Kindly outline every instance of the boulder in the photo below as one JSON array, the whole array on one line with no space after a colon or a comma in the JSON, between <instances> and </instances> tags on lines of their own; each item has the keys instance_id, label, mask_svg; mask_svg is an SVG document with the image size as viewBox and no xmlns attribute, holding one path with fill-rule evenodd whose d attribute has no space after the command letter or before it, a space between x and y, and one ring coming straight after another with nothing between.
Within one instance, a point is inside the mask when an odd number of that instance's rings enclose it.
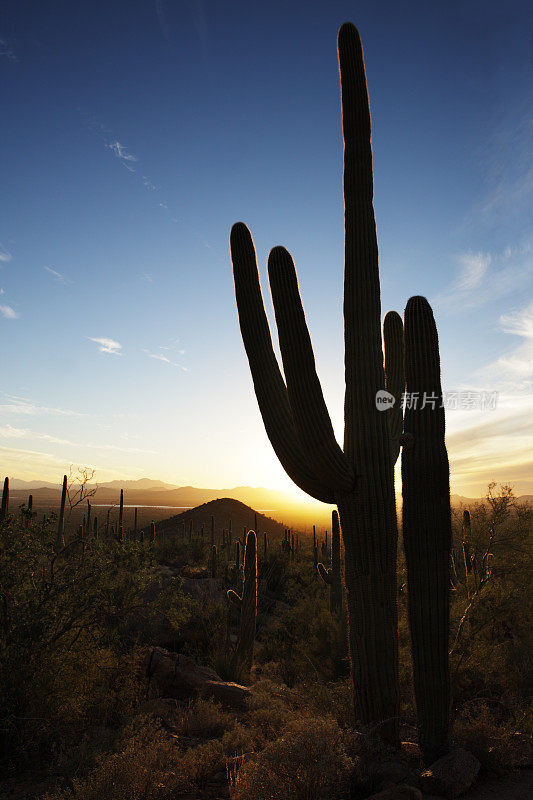
<instances>
[{"instance_id":1,"label":"boulder","mask_svg":"<svg viewBox=\"0 0 533 800\"><path fill-rule=\"evenodd\" d=\"M421 786L424 792L435 794L452 800L467 791L475 781L481 765L475 756L462 748L455 748L431 765L421 776Z\"/></svg>"},{"instance_id":2,"label":"boulder","mask_svg":"<svg viewBox=\"0 0 533 800\"><path fill-rule=\"evenodd\" d=\"M251 693L249 689L236 683L222 681L215 671L197 664L189 657L179 654L172 654L160 648L151 648L147 653L143 661L142 670L142 676L151 685L155 687L160 696L170 698L185 700L197 695L210 697L226 706L237 708L245 708Z\"/></svg>"}]
</instances>

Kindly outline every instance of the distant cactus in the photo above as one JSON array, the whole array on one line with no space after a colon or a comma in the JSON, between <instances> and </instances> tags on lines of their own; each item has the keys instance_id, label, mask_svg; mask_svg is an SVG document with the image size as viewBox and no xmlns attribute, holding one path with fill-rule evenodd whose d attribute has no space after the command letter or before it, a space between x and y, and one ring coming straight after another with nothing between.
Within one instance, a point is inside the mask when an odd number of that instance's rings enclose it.
<instances>
[{"instance_id":1,"label":"distant cactus","mask_svg":"<svg viewBox=\"0 0 533 800\"><path fill-rule=\"evenodd\" d=\"M410 622L420 745L426 764L432 763L447 751L449 741L450 681L448 656L450 584L451 519L448 457L445 444L445 423L440 372L440 363L437 330L430 305L424 297L411 297L405 309L405 346L406 390L410 396L419 398L419 405L412 403L406 407L403 432L409 436L410 445L402 448L403 534L407 571Z\"/></svg>"},{"instance_id":2,"label":"distant cactus","mask_svg":"<svg viewBox=\"0 0 533 800\"><path fill-rule=\"evenodd\" d=\"M60 509L58 523L57 535L56 544L57 548L63 547L65 546L64 529L64 524L65 506L67 494L67 477L68 476L64 475L62 487L62 491Z\"/></svg>"},{"instance_id":3,"label":"distant cactus","mask_svg":"<svg viewBox=\"0 0 533 800\"><path fill-rule=\"evenodd\" d=\"M210 540L211 547L215 546L215 519L213 515L211 515L211 542Z\"/></svg>"},{"instance_id":4,"label":"distant cactus","mask_svg":"<svg viewBox=\"0 0 533 800\"><path fill-rule=\"evenodd\" d=\"M211 550L209 558L209 563L208 565L210 574L212 578L217 578L218 566L218 553L216 545L213 544L211 547Z\"/></svg>"},{"instance_id":5,"label":"distant cactus","mask_svg":"<svg viewBox=\"0 0 533 800\"><path fill-rule=\"evenodd\" d=\"M91 507L89 499L87 499L87 510L86 527L88 531L90 531L91 525Z\"/></svg>"},{"instance_id":6,"label":"distant cactus","mask_svg":"<svg viewBox=\"0 0 533 800\"><path fill-rule=\"evenodd\" d=\"M138 511L137 507L135 507L134 512L134 532L135 536L137 534L138 526Z\"/></svg>"},{"instance_id":7,"label":"distant cactus","mask_svg":"<svg viewBox=\"0 0 533 800\"><path fill-rule=\"evenodd\" d=\"M473 565L473 553L471 547L471 518L469 510L464 510L463 514L462 533L462 540L465 574L467 575L471 572Z\"/></svg>"},{"instance_id":8,"label":"distant cactus","mask_svg":"<svg viewBox=\"0 0 533 800\"><path fill-rule=\"evenodd\" d=\"M335 509L332 513L331 561L331 568L327 569L322 563L317 564L319 573L323 579L330 587L330 609L332 613L340 613L342 609L342 588L341 569L340 546L340 530L338 513Z\"/></svg>"},{"instance_id":9,"label":"distant cactus","mask_svg":"<svg viewBox=\"0 0 533 800\"><path fill-rule=\"evenodd\" d=\"M151 522L150 533L150 543L155 543L156 539L156 526L154 521Z\"/></svg>"},{"instance_id":10,"label":"distant cactus","mask_svg":"<svg viewBox=\"0 0 533 800\"><path fill-rule=\"evenodd\" d=\"M257 541L255 532L251 531L247 534L244 561L244 580L242 597L232 590L227 591L228 600L240 608L240 623L235 658L242 680L249 678L253 662L253 649L255 637L257 610Z\"/></svg>"},{"instance_id":11,"label":"distant cactus","mask_svg":"<svg viewBox=\"0 0 533 800\"><path fill-rule=\"evenodd\" d=\"M120 495L119 511L118 528L118 536L121 541L123 540L123 510L124 498L123 491L121 488Z\"/></svg>"},{"instance_id":12,"label":"distant cactus","mask_svg":"<svg viewBox=\"0 0 533 800\"><path fill-rule=\"evenodd\" d=\"M9 508L9 478L5 477L3 488L1 505L0 514L0 522L4 520L7 516Z\"/></svg>"},{"instance_id":13,"label":"distant cactus","mask_svg":"<svg viewBox=\"0 0 533 800\"><path fill-rule=\"evenodd\" d=\"M264 557L268 556L267 555L268 543L267 533L265 531L263 537L264 553Z\"/></svg>"},{"instance_id":14,"label":"distant cactus","mask_svg":"<svg viewBox=\"0 0 533 800\"><path fill-rule=\"evenodd\" d=\"M96 515L95 515L93 519L93 529L94 537L97 538L98 536L98 519Z\"/></svg>"},{"instance_id":15,"label":"distant cactus","mask_svg":"<svg viewBox=\"0 0 533 800\"><path fill-rule=\"evenodd\" d=\"M235 562L237 567L240 567L241 563L241 553L240 540L235 541Z\"/></svg>"}]
</instances>

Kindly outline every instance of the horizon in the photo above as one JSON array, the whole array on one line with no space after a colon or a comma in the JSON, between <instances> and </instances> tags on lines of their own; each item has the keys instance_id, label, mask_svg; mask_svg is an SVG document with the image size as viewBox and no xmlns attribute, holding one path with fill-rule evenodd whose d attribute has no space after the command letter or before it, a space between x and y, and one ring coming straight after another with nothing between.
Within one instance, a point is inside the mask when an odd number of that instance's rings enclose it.
<instances>
[{"instance_id":1,"label":"horizon","mask_svg":"<svg viewBox=\"0 0 533 800\"><path fill-rule=\"evenodd\" d=\"M53 26L44 7L27 7L9 0L0 25L0 61L7 85L1 139L6 158L0 234L0 319L5 341L0 427L3 473L24 480L59 481L71 464L94 468L101 482L148 478L176 485L253 487L285 493L297 504L312 502L285 475L264 432L239 332L228 243L231 224L243 218L254 236L271 330L277 338L265 276L267 251L281 242L293 254L324 393L338 441L343 441L343 381L342 279L343 273L342 148L336 33L344 19L353 19L363 38L372 113L376 218L379 238L382 311L403 309L410 294L425 294L434 308L440 340L443 389L466 404L497 392L496 408L449 409L446 416L451 492L466 497L483 497L489 482L512 484L516 495L533 494L533 257L530 208L533 200L532 71L528 24L533 14L525 2L466 4L430 9L420 2L371 4L355 13L351 2L310 3L303 18L295 1L259 10L237 1L230 9L199 0L173 6L165 2L59 5Z\"/></svg>"}]
</instances>

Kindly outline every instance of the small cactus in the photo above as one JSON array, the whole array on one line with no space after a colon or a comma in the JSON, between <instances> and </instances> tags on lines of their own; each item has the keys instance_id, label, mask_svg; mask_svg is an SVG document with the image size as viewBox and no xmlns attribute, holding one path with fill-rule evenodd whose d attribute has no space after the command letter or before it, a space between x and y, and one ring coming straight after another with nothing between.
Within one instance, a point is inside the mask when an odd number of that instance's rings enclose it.
<instances>
[{"instance_id":1,"label":"small cactus","mask_svg":"<svg viewBox=\"0 0 533 800\"><path fill-rule=\"evenodd\" d=\"M263 541L264 557L266 558L267 555L268 543L267 533L265 531L263 537Z\"/></svg>"},{"instance_id":2,"label":"small cactus","mask_svg":"<svg viewBox=\"0 0 533 800\"><path fill-rule=\"evenodd\" d=\"M123 538L123 506L124 500L123 491L121 488L120 495L119 513L118 528L118 535L121 542Z\"/></svg>"},{"instance_id":3,"label":"small cactus","mask_svg":"<svg viewBox=\"0 0 533 800\"><path fill-rule=\"evenodd\" d=\"M212 544L211 549L209 560L209 570L212 578L217 578L218 566L218 553L216 545Z\"/></svg>"},{"instance_id":4,"label":"small cactus","mask_svg":"<svg viewBox=\"0 0 533 800\"><path fill-rule=\"evenodd\" d=\"M238 638L235 654L235 662L239 669L241 679L249 678L253 662L253 649L255 637L257 610L257 540L254 530L247 533L244 560L244 583L241 597L231 589L226 593L229 601L240 608L240 622Z\"/></svg>"},{"instance_id":5,"label":"small cactus","mask_svg":"<svg viewBox=\"0 0 533 800\"><path fill-rule=\"evenodd\" d=\"M331 568L327 569L322 563L318 563L318 571L323 580L330 586L330 609L332 613L340 613L342 609L342 589L341 570L340 547L340 530L338 513L335 509L332 513L331 562Z\"/></svg>"},{"instance_id":6,"label":"small cactus","mask_svg":"<svg viewBox=\"0 0 533 800\"><path fill-rule=\"evenodd\" d=\"M134 510L134 534L138 533L137 532L138 526L138 511L137 506Z\"/></svg>"},{"instance_id":7,"label":"small cactus","mask_svg":"<svg viewBox=\"0 0 533 800\"><path fill-rule=\"evenodd\" d=\"M65 546L64 529L64 522L65 506L67 494L67 477L68 476L64 475L62 487L62 491L60 509L58 523L57 536L57 540L56 544L58 549Z\"/></svg>"},{"instance_id":8,"label":"small cactus","mask_svg":"<svg viewBox=\"0 0 533 800\"><path fill-rule=\"evenodd\" d=\"M155 522L153 521L151 522L150 533L150 543L155 543L156 537L156 529Z\"/></svg>"},{"instance_id":9,"label":"small cactus","mask_svg":"<svg viewBox=\"0 0 533 800\"><path fill-rule=\"evenodd\" d=\"M213 515L211 515L211 542L210 540L211 547L215 546L215 519Z\"/></svg>"},{"instance_id":10,"label":"small cactus","mask_svg":"<svg viewBox=\"0 0 533 800\"><path fill-rule=\"evenodd\" d=\"M471 542L471 519L469 510L464 510L463 514L462 533L463 554L465 570L465 576L471 572L473 565Z\"/></svg>"},{"instance_id":11,"label":"small cactus","mask_svg":"<svg viewBox=\"0 0 533 800\"><path fill-rule=\"evenodd\" d=\"M5 477L3 488L1 505L0 516L0 522L4 520L8 514L9 498L9 478Z\"/></svg>"}]
</instances>

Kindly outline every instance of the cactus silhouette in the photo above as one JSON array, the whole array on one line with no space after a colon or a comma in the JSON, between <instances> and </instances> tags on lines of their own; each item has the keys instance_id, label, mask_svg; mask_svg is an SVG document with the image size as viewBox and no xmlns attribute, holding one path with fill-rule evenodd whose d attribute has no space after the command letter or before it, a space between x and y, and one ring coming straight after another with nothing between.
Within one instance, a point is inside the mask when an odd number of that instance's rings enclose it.
<instances>
[{"instance_id":1,"label":"cactus silhouette","mask_svg":"<svg viewBox=\"0 0 533 800\"><path fill-rule=\"evenodd\" d=\"M344 300L345 354L345 426L343 450L337 444L316 371L312 346L299 293L295 268L289 252L281 246L271 250L267 264L285 380L278 365L263 304L254 246L250 232L242 222L233 226L230 239L239 322L260 409L268 437L285 471L302 490L318 500L338 506L345 549L345 567L353 689L357 718L389 741L398 742L397 533L393 470L395 449L389 413L376 409L376 394L387 387L383 358L377 242L373 205L373 183L370 116L362 47L358 31L350 22L340 27L338 39L344 143L345 253ZM385 350L390 348L388 324L384 326ZM393 352L385 352L386 363L394 359Z\"/></svg>"},{"instance_id":2,"label":"cactus silhouette","mask_svg":"<svg viewBox=\"0 0 533 800\"><path fill-rule=\"evenodd\" d=\"M437 330L430 305L424 297L412 297L407 303L404 322L405 342L406 393L409 397L418 398L418 407L412 401L405 406L404 434L409 437L409 446L405 445L402 452L403 534L407 571L410 622L420 746L426 763L430 764L446 752L449 738L450 684L448 656L450 576L451 526L449 467L444 435L445 427Z\"/></svg>"},{"instance_id":3,"label":"cactus silhouette","mask_svg":"<svg viewBox=\"0 0 533 800\"><path fill-rule=\"evenodd\" d=\"M243 680L249 678L253 660L253 648L255 637L257 609L257 539L254 531L249 531L246 538L244 561L244 581L242 595L240 596L232 590L227 591L228 600L240 608L240 622L238 638L235 654L235 661Z\"/></svg>"},{"instance_id":4,"label":"cactus silhouette","mask_svg":"<svg viewBox=\"0 0 533 800\"><path fill-rule=\"evenodd\" d=\"M463 556L464 560L465 576L471 572L473 563L471 544L471 519L469 510L464 510L463 514L462 533Z\"/></svg>"},{"instance_id":5,"label":"cactus silhouette","mask_svg":"<svg viewBox=\"0 0 533 800\"><path fill-rule=\"evenodd\" d=\"M9 478L5 477L3 488L1 505L0 514L0 522L4 520L8 514L9 502Z\"/></svg>"},{"instance_id":6,"label":"cactus silhouette","mask_svg":"<svg viewBox=\"0 0 533 800\"><path fill-rule=\"evenodd\" d=\"M58 523L56 544L57 548L63 547L65 546L64 529L64 524L65 506L67 494L67 477L65 474L63 479L60 509Z\"/></svg>"},{"instance_id":7,"label":"cactus silhouette","mask_svg":"<svg viewBox=\"0 0 533 800\"><path fill-rule=\"evenodd\" d=\"M210 541L211 547L215 547L215 519L213 515L211 515L211 539Z\"/></svg>"},{"instance_id":8,"label":"cactus silhouette","mask_svg":"<svg viewBox=\"0 0 533 800\"><path fill-rule=\"evenodd\" d=\"M124 539L123 538L123 510L124 498L123 491L121 488L120 495L119 511L118 528L118 535L120 540Z\"/></svg>"},{"instance_id":9,"label":"cactus silhouette","mask_svg":"<svg viewBox=\"0 0 533 800\"><path fill-rule=\"evenodd\" d=\"M156 537L156 529L155 522L153 521L151 522L150 531L150 543L155 543Z\"/></svg>"},{"instance_id":10,"label":"cactus silhouette","mask_svg":"<svg viewBox=\"0 0 533 800\"><path fill-rule=\"evenodd\" d=\"M334 613L339 613L342 608L342 591L341 568L340 545L340 531L338 513L335 509L332 513L331 559L331 568L327 569L322 563L318 563L318 570L325 583L330 586L330 610Z\"/></svg>"},{"instance_id":11,"label":"cactus silhouette","mask_svg":"<svg viewBox=\"0 0 533 800\"><path fill-rule=\"evenodd\" d=\"M218 570L218 553L216 545L212 544L209 559L209 565L208 563L210 573L212 578L216 578Z\"/></svg>"}]
</instances>

